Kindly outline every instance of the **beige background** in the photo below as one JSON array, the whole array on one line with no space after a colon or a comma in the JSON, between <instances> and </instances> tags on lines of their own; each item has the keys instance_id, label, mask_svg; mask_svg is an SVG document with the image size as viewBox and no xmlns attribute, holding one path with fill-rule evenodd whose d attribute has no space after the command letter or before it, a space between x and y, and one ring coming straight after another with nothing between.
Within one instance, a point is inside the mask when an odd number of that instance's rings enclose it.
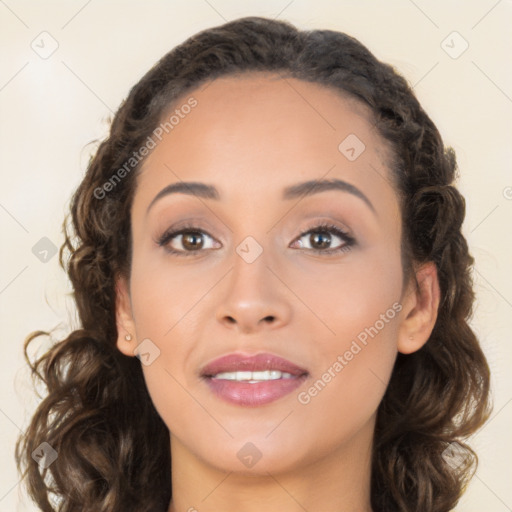
<instances>
[{"instance_id":1,"label":"beige background","mask_svg":"<svg viewBox=\"0 0 512 512\"><path fill-rule=\"evenodd\" d=\"M512 216L512 83L510 55L512 48L512 1L487 0L460 2L413 0L376 1L278 0L241 1L231 0L72 1L0 0L0 165L1 172L0 205L1 246L0 303L1 320L0 417L0 511L36 511L21 491L13 459L14 442L37 402L31 391L20 349L27 332L75 322L69 286L55 255L43 263L31 252L34 245L45 236L58 246L62 243L61 224L72 191L79 182L92 147L86 144L106 135L108 119L136 81L160 56L197 31L244 15L260 15L287 19L302 28L329 28L346 32L364 42L378 57L396 66L415 88L418 97L448 143L456 150L462 176L459 184L468 201L465 233L476 261L475 280L478 300L472 325L480 337L492 369L495 407L492 420L472 441L480 456L480 467L457 511L470 512L512 512L512 445L510 431L512 420L512 273L510 269L512 250L511 222ZM59 47L48 59L42 52L52 50L52 44ZM464 53L457 55L464 47L464 40L470 45Z\"/></svg>"}]
</instances>

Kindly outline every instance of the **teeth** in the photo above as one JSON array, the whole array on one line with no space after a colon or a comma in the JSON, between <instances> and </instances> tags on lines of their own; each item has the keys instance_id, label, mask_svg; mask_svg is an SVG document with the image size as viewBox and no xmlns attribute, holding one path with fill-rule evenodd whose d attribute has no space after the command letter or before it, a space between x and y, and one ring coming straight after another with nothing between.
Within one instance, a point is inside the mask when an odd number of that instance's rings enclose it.
<instances>
[{"instance_id":1,"label":"teeth","mask_svg":"<svg viewBox=\"0 0 512 512\"><path fill-rule=\"evenodd\" d=\"M267 370L263 371L253 371L255 372L248 371L226 372L219 373L213 376L213 378L220 379L242 381L248 381L251 383L263 381L294 378L292 374L275 370Z\"/></svg>"}]
</instances>

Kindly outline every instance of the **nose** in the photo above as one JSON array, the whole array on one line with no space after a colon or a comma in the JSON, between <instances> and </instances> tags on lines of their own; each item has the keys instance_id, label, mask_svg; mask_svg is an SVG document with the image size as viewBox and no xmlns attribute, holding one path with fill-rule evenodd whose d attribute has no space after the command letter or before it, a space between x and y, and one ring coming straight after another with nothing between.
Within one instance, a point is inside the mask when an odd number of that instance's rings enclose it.
<instances>
[{"instance_id":1,"label":"nose","mask_svg":"<svg viewBox=\"0 0 512 512\"><path fill-rule=\"evenodd\" d=\"M227 328L237 330L241 333L246 334L257 332L267 329L275 329L288 324L292 315L292 310L286 288L282 281L276 277L274 268L270 271L263 253L250 264L236 254L232 271L227 279L227 286L217 310L216 319Z\"/></svg>"}]
</instances>

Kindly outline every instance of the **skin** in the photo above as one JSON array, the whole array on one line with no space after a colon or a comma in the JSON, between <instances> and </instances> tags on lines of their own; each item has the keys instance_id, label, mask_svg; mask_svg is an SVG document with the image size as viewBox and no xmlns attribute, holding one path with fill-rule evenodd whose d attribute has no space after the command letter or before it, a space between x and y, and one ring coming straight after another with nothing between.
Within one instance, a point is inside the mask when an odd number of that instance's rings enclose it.
<instances>
[{"instance_id":1,"label":"skin","mask_svg":"<svg viewBox=\"0 0 512 512\"><path fill-rule=\"evenodd\" d=\"M440 294L435 266L429 263L415 269L419 286L402 282L400 209L390 176L388 147L373 128L367 107L316 84L259 73L218 79L177 102L179 106L192 94L199 104L149 154L140 172L132 209L133 261L129 282L120 276L117 282L118 349L131 357L146 337L161 351L152 364L142 366L152 401L170 431L173 499L168 511L276 511L371 512L370 495L371 446L377 408L383 396L398 352L412 353L427 341L435 324ZM200 368L217 357L234 352L249 354L272 352L308 370L309 378L295 391L267 405L251 408L233 405L215 397L198 375ZM374 325L397 302L401 309L308 404L299 403L298 394L309 389L365 329ZM154 241L173 225L186 219L206 233L203 237L204 248L187 257L172 255ZM326 220L350 232L357 242L348 249L331 255L313 252L308 230ZM303 181L337 178L356 186L372 202L375 212L361 199L345 191L332 190L292 200L281 198L283 188ZM181 194L166 195L147 208L155 197L167 184L191 180L216 185L220 200ZM355 161L349 161L337 148L349 134L355 134L367 147ZM249 264L235 250L248 235L255 239L264 252ZM261 452L261 459L250 469L236 455L250 441ZM179 236L172 241L173 247L189 252ZM345 243L332 234L331 248Z\"/></svg>"}]
</instances>

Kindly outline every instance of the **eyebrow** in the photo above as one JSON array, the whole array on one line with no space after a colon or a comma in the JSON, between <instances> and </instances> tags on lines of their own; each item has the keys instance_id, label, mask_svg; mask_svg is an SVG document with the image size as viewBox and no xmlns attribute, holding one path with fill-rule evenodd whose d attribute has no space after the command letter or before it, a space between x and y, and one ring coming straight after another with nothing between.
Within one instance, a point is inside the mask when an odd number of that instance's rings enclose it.
<instances>
[{"instance_id":1,"label":"eyebrow","mask_svg":"<svg viewBox=\"0 0 512 512\"><path fill-rule=\"evenodd\" d=\"M283 192L283 199L293 199L298 197L307 196L326 191L337 190L349 193L364 201L375 215L376 211L373 205L366 195L359 189L355 186L342 180L336 179L332 179L330 180L313 180L304 182L285 188Z\"/></svg>"},{"instance_id":2,"label":"eyebrow","mask_svg":"<svg viewBox=\"0 0 512 512\"><path fill-rule=\"evenodd\" d=\"M283 200L289 200L301 197L309 196L326 191L337 190L349 193L365 202L375 215L376 211L373 205L366 195L359 189L350 183L337 179L330 180L312 180L299 183L285 188L282 195ZM181 181L169 185L162 189L152 200L147 209L147 213L155 203L162 198L171 194L180 193L207 199L219 200L220 196L218 191L214 186L199 182L185 182Z\"/></svg>"}]
</instances>

